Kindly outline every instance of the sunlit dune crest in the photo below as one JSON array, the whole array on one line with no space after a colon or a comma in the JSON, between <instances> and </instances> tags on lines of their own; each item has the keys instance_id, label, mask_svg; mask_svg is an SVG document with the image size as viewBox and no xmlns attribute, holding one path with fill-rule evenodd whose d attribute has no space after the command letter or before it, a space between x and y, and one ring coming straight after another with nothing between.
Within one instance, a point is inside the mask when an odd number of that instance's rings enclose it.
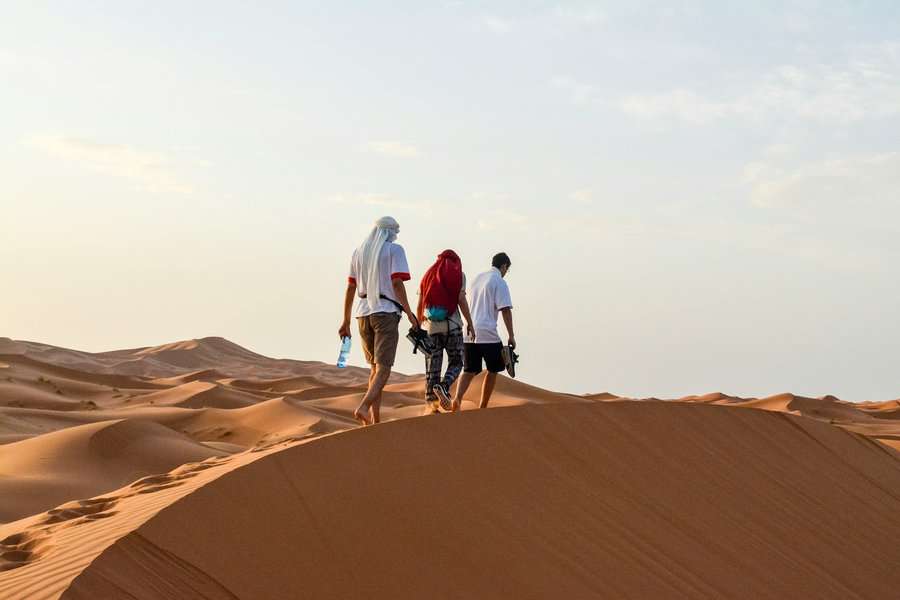
<instances>
[{"instance_id":1,"label":"sunlit dune crest","mask_svg":"<svg viewBox=\"0 0 900 600\"><path fill-rule=\"evenodd\" d=\"M359 598L558 597L758 597L887 598L900 586L895 544L900 532L900 404L897 400L849 403L832 396L809 398L786 393L748 399L717 392L671 400L626 398L607 392L579 396L548 391L508 377L499 379L491 411L477 411L468 397L462 414L423 416L423 378L395 375L384 391L383 424L358 430L351 414L365 392L366 370L339 369L321 362L271 359L222 338L204 338L151 347L94 353L1 338L0 355L0 598L283 598L285 589L298 588L311 597Z\"/></svg>"}]
</instances>

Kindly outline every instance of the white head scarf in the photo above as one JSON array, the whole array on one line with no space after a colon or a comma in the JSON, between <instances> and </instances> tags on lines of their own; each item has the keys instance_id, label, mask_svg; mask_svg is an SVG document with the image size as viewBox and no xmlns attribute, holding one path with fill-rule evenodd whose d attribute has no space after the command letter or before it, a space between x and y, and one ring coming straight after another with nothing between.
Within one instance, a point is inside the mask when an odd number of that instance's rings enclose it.
<instances>
[{"instance_id":1,"label":"white head scarf","mask_svg":"<svg viewBox=\"0 0 900 600\"><path fill-rule=\"evenodd\" d=\"M385 292L380 288L380 256L385 243L395 241L399 232L399 223L388 215L377 220L373 229L358 250L359 275L363 280L363 287L369 307L374 311L380 301L380 295Z\"/></svg>"}]
</instances>

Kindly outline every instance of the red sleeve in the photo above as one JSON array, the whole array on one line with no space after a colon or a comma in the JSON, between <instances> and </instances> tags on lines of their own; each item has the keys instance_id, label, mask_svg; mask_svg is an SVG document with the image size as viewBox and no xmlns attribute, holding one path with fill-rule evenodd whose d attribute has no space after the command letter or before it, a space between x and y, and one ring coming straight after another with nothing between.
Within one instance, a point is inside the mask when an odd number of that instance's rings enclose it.
<instances>
[{"instance_id":1,"label":"red sleeve","mask_svg":"<svg viewBox=\"0 0 900 600\"><path fill-rule=\"evenodd\" d=\"M400 273L393 273L391 276L391 280L396 280L398 279L402 281L407 281L411 279L411 277L409 273L402 272Z\"/></svg>"}]
</instances>

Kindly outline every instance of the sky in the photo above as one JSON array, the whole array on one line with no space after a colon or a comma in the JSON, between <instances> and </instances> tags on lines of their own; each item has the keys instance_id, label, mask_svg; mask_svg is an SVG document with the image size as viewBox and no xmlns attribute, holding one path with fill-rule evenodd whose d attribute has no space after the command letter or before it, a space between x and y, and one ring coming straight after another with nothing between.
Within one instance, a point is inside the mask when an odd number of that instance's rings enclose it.
<instances>
[{"instance_id":1,"label":"sky","mask_svg":"<svg viewBox=\"0 0 900 600\"><path fill-rule=\"evenodd\" d=\"M0 335L92 351L144 346L216 334L269 356L333 362L337 358L343 294L350 256L379 216L395 216L412 271L410 293L440 250L454 248L470 277L488 268L492 254L505 250L514 262L510 277L522 380L558 391L668 397L719 391L752 397L784 392L867 401L900 398L896 364L900 344L900 4L892 1L680 2L179 2L11 1L3 3L0 36ZM422 373L422 360L401 344L396 369ZM357 342L350 362L365 364Z\"/></svg>"}]
</instances>

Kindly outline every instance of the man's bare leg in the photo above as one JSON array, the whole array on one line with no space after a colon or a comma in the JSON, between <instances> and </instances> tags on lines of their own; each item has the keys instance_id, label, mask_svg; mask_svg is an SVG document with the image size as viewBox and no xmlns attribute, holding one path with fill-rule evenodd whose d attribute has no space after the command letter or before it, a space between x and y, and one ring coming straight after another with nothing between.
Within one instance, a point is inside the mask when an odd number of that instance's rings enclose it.
<instances>
[{"instance_id":1,"label":"man's bare leg","mask_svg":"<svg viewBox=\"0 0 900 600\"><path fill-rule=\"evenodd\" d=\"M490 399L493 392L497 376L497 373L487 372L483 381L480 406L481 409L487 408Z\"/></svg>"},{"instance_id":2,"label":"man's bare leg","mask_svg":"<svg viewBox=\"0 0 900 600\"><path fill-rule=\"evenodd\" d=\"M352 417L359 422L363 426L371 424L368 407L365 407L365 399L372 388L377 371L377 367L375 364L371 364L366 393L363 398L360 404L354 412Z\"/></svg>"},{"instance_id":3,"label":"man's bare leg","mask_svg":"<svg viewBox=\"0 0 900 600\"><path fill-rule=\"evenodd\" d=\"M382 391L391 373L391 367L385 366L373 365L370 374L370 381L368 389L359 406L356 410L353 415L356 420L360 421L363 425L367 425L379 422L380 416L379 411Z\"/></svg>"},{"instance_id":4,"label":"man's bare leg","mask_svg":"<svg viewBox=\"0 0 900 600\"><path fill-rule=\"evenodd\" d=\"M458 380L455 397L452 406L452 412L457 412L461 407L461 403L475 375L474 373L463 372Z\"/></svg>"},{"instance_id":5,"label":"man's bare leg","mask_svg":"<svg viewBox=\"0 0 900 600\"><path fill-rule=\"evenodd\" d=\"M375 422L374 408L371 405L368 410L364 412L369 418L368 424L374 424ZM371 389L377 370L377 366L373 364L370 371L369 382L369 389Z\"/></svg>"},{"instance_id":6,"label":"man's bare leg","mask_svg":"<svg viewBox=\"0 0 900 600\"><path fill-rule=\"evenodd\" d=\"M377 396L373 401L370 407L371 415L373 424L380 422L380 407L382 402L383 392L383 388L389 378L391 371L391 367L380 367L378 371L384 370L386 371L386 375L383 382L382 382Z\"/></svg>"}]
</instances>

